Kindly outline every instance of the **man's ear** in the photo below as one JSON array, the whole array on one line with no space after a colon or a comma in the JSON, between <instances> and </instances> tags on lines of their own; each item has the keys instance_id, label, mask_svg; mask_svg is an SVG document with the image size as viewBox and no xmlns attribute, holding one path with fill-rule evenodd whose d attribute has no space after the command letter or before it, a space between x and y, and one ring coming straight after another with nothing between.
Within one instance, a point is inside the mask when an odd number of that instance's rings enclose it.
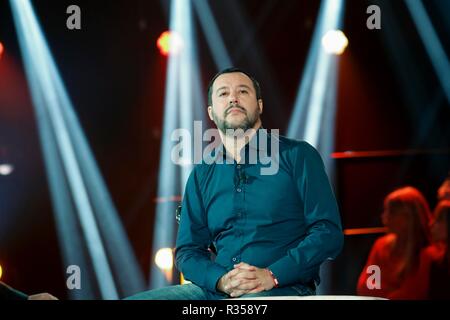
<instances>
[{"instance_id":1,"label":"man's ear","mask_svg":"<svg viewBox=\"0 0 450 320\"><path fill-rule=\"evenodd\" d=\"M208 109L207 109L210 120L214 121L213 120L212 111L212 106L208 106Z\"/></svg>"},{"instance_id":2,"label":"man's ear","mask_svg":"<svg viewBox=\"0 0 450 320\"><path fill-rule=\"evenodd\" d=\"M263 100L261 99L258 100L259 113L262 114L263 112Z\"/></svg>"}]
</instances>

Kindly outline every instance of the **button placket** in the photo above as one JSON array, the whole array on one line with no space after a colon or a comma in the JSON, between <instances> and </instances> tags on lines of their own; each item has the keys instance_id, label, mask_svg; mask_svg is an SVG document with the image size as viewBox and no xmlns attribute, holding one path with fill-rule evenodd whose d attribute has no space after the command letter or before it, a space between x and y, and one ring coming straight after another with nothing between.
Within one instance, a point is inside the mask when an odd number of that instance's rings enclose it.
<instances>
[{"instance_id":1,"label":"button placket","mask_svg":"<svg viewBox=\"0 0 450 320\"><path fill-rule=\"evenodd\" d=\"M235 169L235 175L236 173L238 178L235 187L236 196L234 204L235 216L237 218L235 226L236 229L235 234L236 240L241 244L240 249L236 252L236 256L232 257L232 263L236 264L240 262L241 260L240 256L241 252L243 235L244 235L240 225L242 222L240 221L244 215L243 214L243 204L245 196L244 195L244 191L245 179L243 178L244 174L244 167L240 164L236 164Z\"/></svg>"}]
</instances>

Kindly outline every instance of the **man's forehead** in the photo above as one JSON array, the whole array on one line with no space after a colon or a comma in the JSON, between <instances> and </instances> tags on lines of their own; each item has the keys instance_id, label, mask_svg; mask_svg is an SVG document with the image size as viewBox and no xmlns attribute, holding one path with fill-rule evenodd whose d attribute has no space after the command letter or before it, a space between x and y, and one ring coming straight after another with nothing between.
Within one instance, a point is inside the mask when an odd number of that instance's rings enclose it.
<instances>
[{"instance_id":1,"label":"man's forehead","mask_svg":"<svg viewBox=\"0 0 450 320\"><path fill-rule=\"evenodd\" d=\"M248 76L243 73L239 72L232 72L234 73L229 73L223 74L216 78L213 85L214 89L216 89L232 85L233 86L239 86L241 85L251 87L252 85L252 81Z\"/></svg>"}]
</instances>

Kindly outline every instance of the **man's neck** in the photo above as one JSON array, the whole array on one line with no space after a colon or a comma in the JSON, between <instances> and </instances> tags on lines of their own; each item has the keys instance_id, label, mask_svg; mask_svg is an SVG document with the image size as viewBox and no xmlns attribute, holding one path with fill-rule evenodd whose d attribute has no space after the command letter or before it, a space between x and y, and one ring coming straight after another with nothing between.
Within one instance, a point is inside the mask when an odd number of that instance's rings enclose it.
<instances>
[{"instance_id":1,"label":"man's neck","mask_svg":"<svg viewBox=\"0 0 450 320\"><path fill-rule=\"evenodd\" d=\"M257 132L261 127L261 122L259 122L250 130L246 130L243 135L239 136L234 136L236 135L229 136L219 130L220 137L227 152L239 163L241 160L241 151Z\"/></svg>"}]
</instances>

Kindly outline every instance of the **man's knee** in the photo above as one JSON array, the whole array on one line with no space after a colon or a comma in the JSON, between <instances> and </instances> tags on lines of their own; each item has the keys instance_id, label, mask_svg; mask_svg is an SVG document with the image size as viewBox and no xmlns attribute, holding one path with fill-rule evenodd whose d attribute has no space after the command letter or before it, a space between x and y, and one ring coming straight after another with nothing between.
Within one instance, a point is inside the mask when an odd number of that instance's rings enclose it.
<instances>
[{"instance_id":1,"label":"man's knee","mask_svg":"<svg viewBox=\"0 0 450 320\"><path fill-rule=\"evenodd\" d=\"M202 300L207 298L201 288L193 284L186 284L184 285L177 285L160 288L147 291L139 293L125 299L126 300Z\"/></svg>"}]
</instances>

